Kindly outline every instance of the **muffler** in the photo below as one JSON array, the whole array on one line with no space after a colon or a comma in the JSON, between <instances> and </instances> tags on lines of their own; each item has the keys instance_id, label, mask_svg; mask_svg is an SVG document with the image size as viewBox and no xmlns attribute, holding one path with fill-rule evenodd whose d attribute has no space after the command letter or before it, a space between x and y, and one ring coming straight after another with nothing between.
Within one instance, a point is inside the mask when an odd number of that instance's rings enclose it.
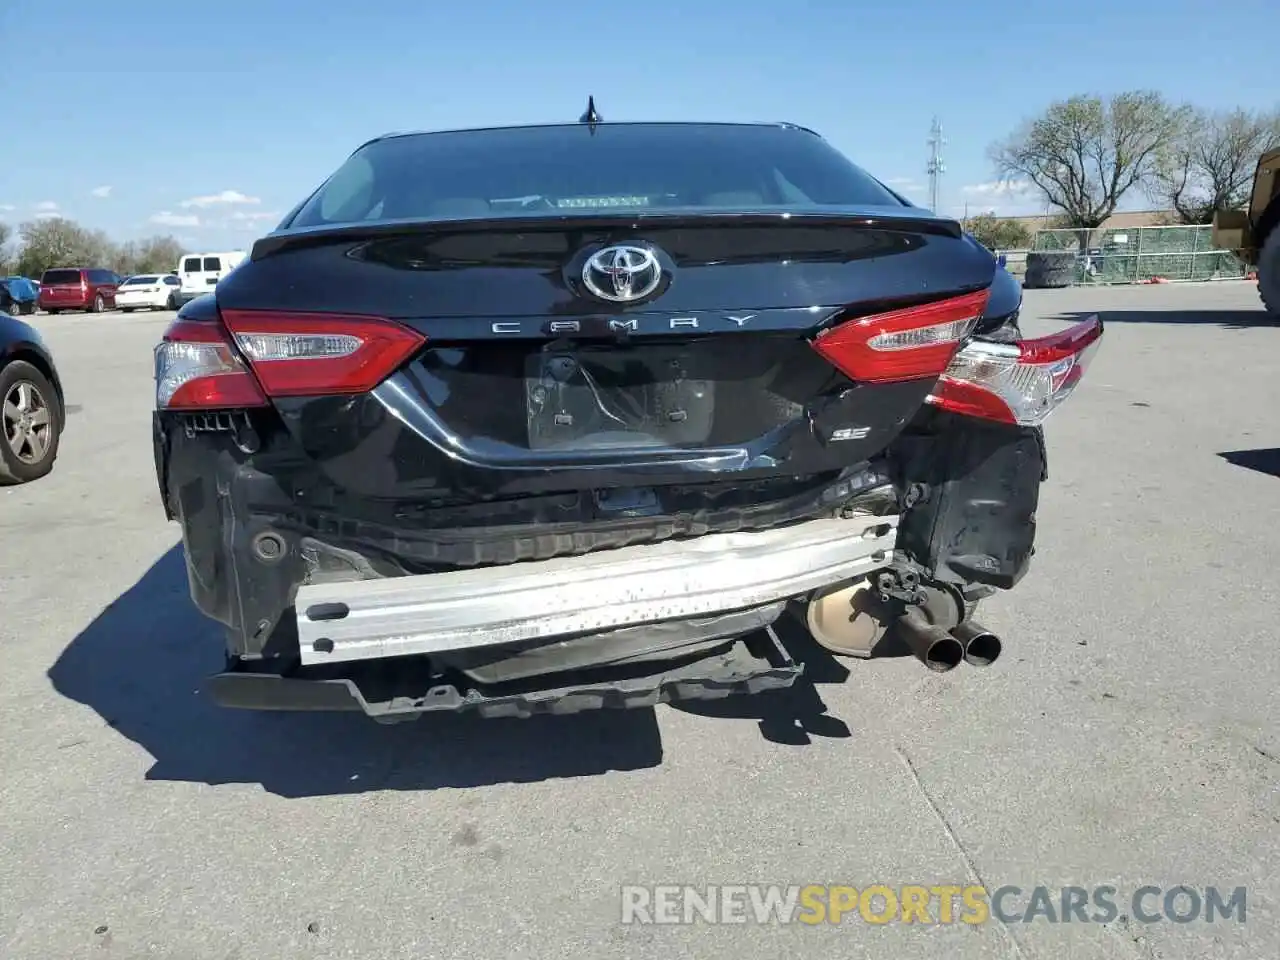
<instances>
[{"instance_id":1,"label":"muffler","mask_svg":"<svg viewBox=\"0 0 1280 960\"><path fill-rule=\"evenodd\" d=\"M963 658L969 665L977 667L987 667L994 663L1002 653L1002 644L1000 638L975 621L970 620L961 623L951 630L951 634L963 648Z\"/></svg>"},{"instance_id":2,"label":"muffler","mask_svg":"<svg viewBox=\"0 0 1280 960\"><path fill-rule=\"evenodd\" d=\"M909 607L896 621L898 632L915 656L923 662L928 669L935 672L946 672L957 666L964 657L964 649L961 642L944 628L933 625L916 607Z\"/></svg>"}]
</instances>

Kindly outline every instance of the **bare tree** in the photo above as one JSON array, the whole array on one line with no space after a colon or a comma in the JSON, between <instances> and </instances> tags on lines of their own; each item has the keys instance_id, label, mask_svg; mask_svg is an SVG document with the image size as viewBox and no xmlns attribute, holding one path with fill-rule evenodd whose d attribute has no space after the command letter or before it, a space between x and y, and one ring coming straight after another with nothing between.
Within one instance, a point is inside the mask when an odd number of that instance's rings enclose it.
<instances>
[{"instance_id":1,"label":"bare tree","mask_svg":"<svg viewBox=\"0 0 1280 960\"><path fill-rule=\"evenodd\" d=\"M1216 211L1238 209L1246 205L1259 155L1280 144L1280 114L1237 110L1215 112L1196 111L1175 140L1168 144L1159 156L1150 190L1152 197L1172 208L1177 222L1185 224L1210 224Z\"/></svg>"},{"instance_id":2,"label":"bare tree","mask_svg":"<svg viewBox=\"0 0 1280 960\"><path fill-rule=\"evenodd\" d=\"M1152 182L1158 159L1181 134L1188 119L1188 109L1169 105L1159 93L1144 91L1119 93L1105 101L1099 96L1078 96L1051 104L1041 116L1025 123L1008 141L993 146L991 156L1001 176L1007 180L1028 180L1051 206L1060 210L1069 226L1081 229L1081 247L1088 246L1089 231L1100 226L1116 209L1121 199L1132 189Z\"/></svg>"}]
</instances>

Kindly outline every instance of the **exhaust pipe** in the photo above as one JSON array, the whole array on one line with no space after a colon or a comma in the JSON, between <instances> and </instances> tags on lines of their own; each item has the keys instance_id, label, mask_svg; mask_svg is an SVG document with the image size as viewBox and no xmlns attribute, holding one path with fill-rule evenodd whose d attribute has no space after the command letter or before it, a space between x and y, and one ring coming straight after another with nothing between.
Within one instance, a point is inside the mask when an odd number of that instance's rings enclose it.
<instances>
[{"instance_id":1,"label":"exhaust pipe","mask_svg":"<svg viewBox=\"0 0 1280 960\"><path fill-rule=\"evenodd\" d=\"M1002 643L998 636L988 630L975 621L970 620L961 623L951 630L951 635L962 645L964 662L976 667L987 667L994 663L1002 653Z\"/></svg>"},{"instance_id":2,"label":"exhaust pipe","mask_svg":"<svg viewBox=\"0 0 1280 960\"><path fill-rule=\"evenodd\" d=\"M922 661L929 670L936 672L946 672L957 666L964 657L964 648L959 640L946 630L930 623L917 608L908 608L896 621L899 633L915 656Z\"/></svg>"}]
</instances>

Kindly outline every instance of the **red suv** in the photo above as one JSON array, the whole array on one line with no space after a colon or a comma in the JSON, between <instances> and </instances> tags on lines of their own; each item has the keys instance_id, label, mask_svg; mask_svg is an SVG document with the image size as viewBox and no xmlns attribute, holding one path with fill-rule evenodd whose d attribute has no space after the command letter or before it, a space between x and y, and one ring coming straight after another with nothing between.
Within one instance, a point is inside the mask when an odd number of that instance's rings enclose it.
<instances>
[{"instance_id":1,"label":"red suv","mask_svg":"<svg viewBox=\"0 0 1280 960\"><path fill-rule=\"evenodd\" d=\"M56 314L63 310L84 310L88 312L100 312L109 307L114 308L116 291L122 278L112 271L94 268L58 268L45 271L41 278L38 305L40 309L50 314Z\"/></svg>"}]
</instances>

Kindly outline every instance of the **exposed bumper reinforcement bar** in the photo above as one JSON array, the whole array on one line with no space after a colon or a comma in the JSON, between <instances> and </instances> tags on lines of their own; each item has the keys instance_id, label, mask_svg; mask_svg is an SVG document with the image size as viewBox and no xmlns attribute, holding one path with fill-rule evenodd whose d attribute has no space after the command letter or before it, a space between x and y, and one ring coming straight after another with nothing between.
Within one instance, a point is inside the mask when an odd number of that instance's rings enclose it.
<instances>
[{"instance_id":1,"label":"exposed bumper reinforcement bar","mask_svg":"<svg viewBox=\"0 0 1280 960\"><path fill-rule=\"evenodd\" d=\"M803 672L803 665L792 661L770 626L734 642L725 652L647 674L591 680L588 674L578 674L584 679L572 683L562 678L559 686L529 690L526 685L514 692L501 692L501 688L460 690L444 682L414 692L379 690L376 683L363 687L356 679L318 679L241 671L221 673L209 679L206 688L216 703L225 707L264 710L307 711L361 711L378 720L410 719L428 712L470 712L486 717L527 717L537 714L565 714L597 709L650 707L663 702L719 698L789 688Z\"/></svg>"},{"instance_id":2,"label":"exposed bumper reinforcement bar","mask_svg":"<svg viewBox=\"0 0 1280 960\"><path fill-rule=\"evenodd\" d=\"M859 515L846 519L819 519L770 530L708 535L693 539L641 545L541 561L425 575L301 586L297 591L296 606L301 663L312 665L434 653L614 629L628 625L735 610L779 600L874 570L892 560L899 517Z\"/></svg>"}]
</instances>

